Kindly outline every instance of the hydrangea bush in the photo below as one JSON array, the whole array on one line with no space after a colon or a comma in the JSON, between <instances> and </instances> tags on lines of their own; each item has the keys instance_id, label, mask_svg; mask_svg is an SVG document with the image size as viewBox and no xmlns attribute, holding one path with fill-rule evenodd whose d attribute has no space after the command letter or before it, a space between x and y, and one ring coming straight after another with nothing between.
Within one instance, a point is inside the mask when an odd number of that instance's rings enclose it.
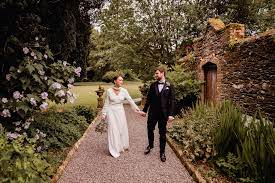
<instances>
[{"instance_id":1,"label":"hydrangea bush","mask_svg":"<svg viewBox=\"0 0 275 183\"><path fill-rule=\"evenodd\" d=\"M75 77L80 77L81 69L80 67L75 67L64 61L54 59L53 55L47 45L43 46L43 41L36 37L35 38L34 44L22 45L17 54L16 62L11 64L8 69L5 70L0 79L1 88L0 95L0 119L4 126L10 129L13 129L13 132L8 133L9 137L15 138L26 130L31 122L33 112L38 110L45 111L49 108L49 100L59 104L60 103L75 102L76 96L69 90L74 86ZM23 123L23 127L18 128L16 124Z\"/></svg>"}]
</instances>

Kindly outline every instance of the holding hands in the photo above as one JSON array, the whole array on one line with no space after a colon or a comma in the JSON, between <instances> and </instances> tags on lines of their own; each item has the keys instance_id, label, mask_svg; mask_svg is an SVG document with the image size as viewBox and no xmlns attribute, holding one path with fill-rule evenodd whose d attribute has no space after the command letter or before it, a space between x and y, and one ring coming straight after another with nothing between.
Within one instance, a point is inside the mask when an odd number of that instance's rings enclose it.
<instances>
[{"instance_id":1,"label":"holding hands","mask_svg":"<svg viewBox=\"0 0 275 183\"><path fill-rule=\"evenodd\" d=\"M135 112L144 117L146 117L146 113L139 109L138 108Z\"/></svg>"}]
</instances>

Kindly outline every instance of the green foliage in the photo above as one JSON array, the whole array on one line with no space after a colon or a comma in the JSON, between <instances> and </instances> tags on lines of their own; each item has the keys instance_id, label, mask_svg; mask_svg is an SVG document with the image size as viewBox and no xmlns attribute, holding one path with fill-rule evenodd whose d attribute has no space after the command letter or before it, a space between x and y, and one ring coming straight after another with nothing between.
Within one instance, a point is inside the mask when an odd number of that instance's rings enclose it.
<instances>
[{"instance_id":1,"label":"green foliage","mask_svg":"<svg viewBox=\"0 0 275 183\"><path fill-rule=\"evenodd\" d=\"M144 85L139 86L139 89L141 93L143 96L147 96L148 92L149 92L150 86L154 81L155 80L149 80L151 81L147 81L142 84Z\"/></svg>"},{"instance_id":2,"label":"green foliage","mask_svg":"<svg viewBox=\"0 0 275 183\"><path fill-rule=\"evenodd\" d=\"M222 156L226 156L228 152L236 152L237 150L237 144L239 143L239 139L238 136L241 132L241 130L245 121L242 117L242 113L241 113L240 109L236 108L231 102L225 101L221 106L219 110L219 115L218 117L220 121L219 127L216 131L214 140L217 152Z\"/></svg>"},{"instance_id":3,"label":"green foliage","mask_svg":"<svg viewBox=\"0 0 275 183\"><path fill-rule=\"evenodd\" d=\"M241 182L249 182L270 183L274 180L275 170L275 133L273 125L271 122L258 115L259 119L242 114L241 110L232 104L232 102L226 101L219 105L211 106L197 105L190 113L186 114L180 123L175 124L171 130L169 130L169 135L181 145L187 156L193 160L210 160L216 163L218 167L236 181Z\"/></svg>"},{"instance_id":4,"label":"green foliage","mask_svg":"<svg viewBox=\"0 0 275 183\"><path fill-rule=\"evenodd\" d=\"M242 159L236 156L232 153L228 153L229 154L225 157L222 157L217 160L216 163L220 170L224 172L230 177L238 181L239 182L249 182L253 183L256 182L256 181L250 178L249 179L250 173L251 173L247 164L241 160Z\"/></svg>"},{"instance_id":5,"label":"green foliage","mask_svg":"<svg viewBox=\"0 0 275 183\"><path fill-rule=\"evenodd\" d=\"M177 141L182 147L188 158L189 158L195 161L200 160L206 160L213 157L216 153L215 152L213 141L213 133L214 129L218 127L218 122L215 115L216 111L215 107L211 106L206 106L202 104L197 104L194 109L189 112L184 118L182 122L175 124L172 129L169 130L170 137Z\"/></svg>"},{"instance_id":6,"label":"green foliage","mask_svg":"<svg viewBox=\"0 0 275 183\"><path fill-rule=\"evenodd\" d=\"M107 74L106 72L102 78L103 81L106 82L113 82L113 78L118 75L122 75L123 77L123 73L119 71L108 71Z\"/></svg>"},{"instance_id":7,"label":"green foliage","mask_svg":"<svg viewBox=\"0 0 275 183\"><path fill-rule=\"evenodd\" d=\"M34 135L35 133L35 129L38 129L46 134L46 136L43 140L43 143L46 148L62 148L70 146L77 140L80 138L88 126L88 124L84 116L79 116L73 111L67 111L60 113L53 110L44 113L40 113L36 114L34 119L35 121L31 124L30 129L30 133Z\"/></svg>"},{"instance_id":8,"label":"green foliage","mask_svg":"<svg viewBox=\"0 0 275 183\"><path fill-rule=\"evenodd\" d=\"M175 99L179 101L189 96L198 96L200 92L201 86L202 83L196 79L195 74L192 72L187 71L179 65L175 65L177 66L174 66L172 71L167 73L167 78L173 85L175 89Z\"/></svg>"},{"instance_id":9,"label":"green foliage","mask_svg":"<svg viewBox=\"0 0 275 183\"><path fill-rule=\"evenodd\" d=\"M97 113L96 110L90 107L89 107L82 105L77 105L79 106L74 106L73 109L78 116L84 116L87 122L89 123L95 118Z\"/></svg>"},{"instance_id":10,"label":"green foliage","mask_svg":"<svg viewBox=\"0 0 275 183\"><path fill-rule=\"evenodd\" d=\"M230 102L225 102L221 107L219 111L218 117L220 122L219 128L215 129L215 135L214 139L215 147L219 155L223 157L230 152L234 154L238 158L249 168L249 173L250 177L254 177L259 182L270 182L274 179L275 171L275 134L273 124L269 121L259 116L259 119L253 118L248 116L242 115L241 110L237 108Z\"/></svg>"},{"instance_id":11,"label":"green foliage","mask_svg":"<svg viewBox=\"0 0 275 183\"><path fill-rule=\"evenodd\" d=\"M49 176L53 173L49 163L47 163L39 153L36 153L35 145L33 139L25 138L27 137L22 136L15 140L9 141L6 136L6 132L5 134L3 130L0 133L0 173L0 178L1 182L14 182L18 183L33 182L50 182L50 178Z\"/></svg>"}]
</instances>

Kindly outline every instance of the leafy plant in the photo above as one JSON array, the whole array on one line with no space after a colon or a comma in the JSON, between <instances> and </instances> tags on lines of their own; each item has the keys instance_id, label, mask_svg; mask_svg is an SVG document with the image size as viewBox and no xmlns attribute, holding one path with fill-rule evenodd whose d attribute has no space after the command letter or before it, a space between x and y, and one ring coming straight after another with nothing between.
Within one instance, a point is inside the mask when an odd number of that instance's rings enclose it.
<instances>
[{"instance_id":1,"label":"leafy plant","mask_svg":"<svg viewBox=\"0 0 275 183\"><path fill-rule=\"evenodd\" d=\"M97 114L96 110L90 107L89 107L82 105L77 105L79 106L74 106L73 109L78 116L84 116L86 120L88 123L95 118L96 114Z\"/></svg>"},{"instance_id":2,"label":"leafy plant","mask_svg":"<svg viewBox=\"0 0 275 183\"><path fill-rule=\"evenodd\" d=\"M216 155L213 142L213 133L214 129L218 126L218 122L215 116L215 108L201 104L197 104L193 110L189 111L181 121L181 122L175 124L172 129L169 130L170 137L177 141L182 147L189 158L195 161L200 160L204 160L204 161Z\"/></svg>"},{"instance_id":3,"label":"leafy plant","mask_svg":"<svg viewBox=\"0 0 275 183\"><path fill-rule=\"evenodd\" d=\"M238 180L238 182L254 182L256 181L250 178L249 179L250 173L249 168L247 164L240 159L240 158L236 156L232 153L228 153L226 157L222 157L217 160L216 159L216 163L220 170L221 170L227 174L230 177L236 180Z\"/></svg>"},{"instance_id":4,"label":"leafy plant","mask_svg":"<svg viewBox=\"0 0 275 183\"><path fill-rule=\"evenodd\" d=\"M269 121L263 118L259 114L259 120L254 117L247 116L242 114L240 109L236 107L230 102L225 102L219 110L218 117L220 122L219 126L215 131L214 142L216 151L220 157L225 157L229 153L233 153L248 169L250 177L258 182L271 182L274 180L275 170L275 134L273 124Z\"/></svg>"},{"instance_id":5,"label":"leafy plant","mask_svg":"<svg viewBox=\"0 0 275 183\"><path fill-rule=\"evenodd\" d=\"M88 124L84 116L79 116L73 111L66 111L61 113L51 110L45 113L40 113L36 114L34 119L35 121L31 124L30 131L31 134L34 135L37 129L44 132L46 135L45 139L43 140L43 144L45 148L61 148L71 146L74 142L80 138L88 126Z\"/></svg>"},{"instance_id":6,"label":"leafy plant","mask_svg":"<svg viewBox=\"0 0 275 183\"><path fill-rule=\"evenodd\" d=\"M24 135L12 141L7 139L7 135L2 129L0 132L0 173L0 178L1 182L16 182L20 183L31 182L50 182L50 178L49 176L53 173L50 165L42 156L42 155L36 152L36 146L33 139L26 138Z\"/></svg>"}]
</instances>

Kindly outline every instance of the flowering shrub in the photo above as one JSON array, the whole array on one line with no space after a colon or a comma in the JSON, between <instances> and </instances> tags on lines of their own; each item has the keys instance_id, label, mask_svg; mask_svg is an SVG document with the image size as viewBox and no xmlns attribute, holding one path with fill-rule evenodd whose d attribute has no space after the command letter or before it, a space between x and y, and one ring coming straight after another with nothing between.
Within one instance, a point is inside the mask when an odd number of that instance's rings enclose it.
<instances>
[{"instance_id":1,"label":"flowering shrub","mask_svg":"<svg viewBox=\"0 0 275 183\"><path fill-rule=\"evenodd\" d=\"M0 115L1 121L5 121L5 126L10 126L9 124L15 121L24 121L31 117L33 111L38 110L46 111L49 106L48 101L53 101L56 103L64 103L69 102L73 103L77 97L73 93L68 90L73 87L75 76L80 78L81 69L80 67L76 68L65 61L55 60L47 45L41 46L43 42L40 45L38 36L35 39L35 44L31 46L22 46L21 53L17 54L22 55L14 64L10 65L9 69L4 73L5 77L0 78L1 89L0 94Z\"/></svg>"},{"instance_id":2,"label":"flowering shrub","mask_svg":"<svg viewBox=\"0 0 275 183\"><path fill-rule=\"evenodd\" d=\"M37 149L35 143L34 145L35 140L28 138L24 135L22 135L18 138L12 141L6 137L15 138L12 134L7 134L2 130L0 128L0 158L1 156L0 163L0 180L4 182L49 182L50 178L49 176L53 173L52 169L47 161L43 158L41 154L37 153Z\"/></svg>"}]
</instances>

